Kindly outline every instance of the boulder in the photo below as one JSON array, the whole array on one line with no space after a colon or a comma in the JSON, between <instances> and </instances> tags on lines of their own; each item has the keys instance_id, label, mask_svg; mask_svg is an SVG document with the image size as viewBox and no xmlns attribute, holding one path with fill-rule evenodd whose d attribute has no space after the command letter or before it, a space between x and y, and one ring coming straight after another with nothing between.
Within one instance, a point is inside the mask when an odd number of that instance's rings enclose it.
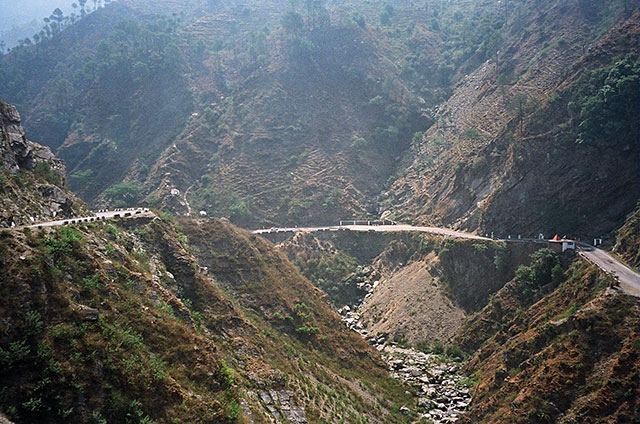
<instances>
[{"instance_id":1,"label":"boulder","mask_svg":"<svg viewBox=\"0 0 640 424\"><path fill-rule=\"evenodd\" d=\"M85 305L78 304L75 308L75 312L79 319L83 321L97 321L99 317L99 310Z\"/></svg>"}]
</instances>

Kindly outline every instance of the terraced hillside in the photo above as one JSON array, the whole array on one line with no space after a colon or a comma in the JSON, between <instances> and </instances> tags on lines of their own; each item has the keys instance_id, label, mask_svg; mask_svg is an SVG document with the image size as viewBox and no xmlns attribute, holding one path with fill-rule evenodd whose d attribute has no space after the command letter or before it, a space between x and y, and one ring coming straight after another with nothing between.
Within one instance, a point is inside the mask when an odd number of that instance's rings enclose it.
<instances>
[{"instance_id":1,"label":"terraced hillside","mask_svg":"<svg viewBox=\"0 0 640 424\"><path fill-rule=\"evenodd\" d=\"M34 45L20 47L1 58L0 94L20 107L32 137L52 147L67 162L69 185L92 205L140 203L167 208L182 216L204 211L246 226L332 222L346 216L378 216L384 213L409 221L451 225L483 232L535 234L554 232L587 235L607 233L621 223L637 201L637 133L634 119L616 111L630 111L637 93L638 17L633 1L617 0L601 4L583 0L535 2L531 0L428 2L337 1L288 4L272 0L235 2L117 1ZM603 109L614 123L606 126L595 111Z\"/></svg>"},{"instance_id":2,"label":"terraced hillside","mask_svg":"<svg viewBox=\"0 0 640 424\"><path fill-rule=\"evenodd\" d=\"M186 213L190 204L213 213L224 214L241 223L278 220L282 223L336 218L347 213L376 212L372 201L394 170L396 159L414 132L429 120L419 110L409 111L410 91L400 82L398 66L387 55L401 42L376 26L360 26L341 15L315 26L311 11L299 10L303 29L284 30L280 23L285 13L275 2L199 7L195 3L184 8L182 17L157 18L147 14L154 8L147 2L118 2L94 13L57 36L32 48L18 49L3 59L5 94L24 110L25 120L35 138L48 143L68 162L70 185L94 205L123 200L108 190L124 181L135 187L138 200ZM41 61L44 55L60 73L21 77L15 74L20 64ZM154 5L158 11L174 11L174 5L169 2ZM149 41L157 50L152 54L143 47ZM127 45L127 55L114 46ZM105 71L95 75L91 67ZM429 56L434 46L426 45ZM154 74L153 83L145 76Z\"/></svg>"}]
</instances>

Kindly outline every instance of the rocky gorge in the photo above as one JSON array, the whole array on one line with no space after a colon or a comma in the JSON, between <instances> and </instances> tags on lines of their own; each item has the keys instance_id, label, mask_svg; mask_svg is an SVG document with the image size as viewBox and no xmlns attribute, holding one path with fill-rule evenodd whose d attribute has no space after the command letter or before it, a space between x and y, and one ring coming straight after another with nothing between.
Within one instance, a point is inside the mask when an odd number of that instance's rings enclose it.
<instances>
[{"instance_id":1,"label":"rocky gorge","mask_svg":"<svg viewBox=\"0 0 640 424\"><path fill-rule=\"evenodd\" d=\"M354 274L359 277L356 282L349 280L365 293L361 301L352 306L346 305L339 309L338 312L348 327L361 335L378 350L386 364L392 377L412 387L417 397L417 411L420 417L426 419L435 424L455 423L459 416L464 413L471 402L473 386L473 380L463 372L460 364L461 358L445 355L443 350L438 353L426 353L409 346L400 333L392 336L386 333L380 334L370 334L366 326L361 319L360 308L371 296L380 283L381 274L371 267L362 267ZM408 414L412 409L404 405L400 411Z\"/></svg>"}]
</instances>

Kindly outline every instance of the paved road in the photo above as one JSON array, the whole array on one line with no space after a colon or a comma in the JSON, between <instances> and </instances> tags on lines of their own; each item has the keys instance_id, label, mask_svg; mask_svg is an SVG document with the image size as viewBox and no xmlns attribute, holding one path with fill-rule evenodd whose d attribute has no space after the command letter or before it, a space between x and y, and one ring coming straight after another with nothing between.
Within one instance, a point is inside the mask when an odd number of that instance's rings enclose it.
<instances>
[{"instance_id":1,"label":"paved road","mask_svg":"<svg viewBox=\"0 0 640 424\"><path fill-rule=\"evenodd\" d=\"M347 230L369 232L367 231L380 232L421 232L447 236L460 238L482 240L491 240L491 239L473 234L443 228L416 226L399 224L397 225L351 225L320 227L298 227L280 228L256 230L252 232L256 234L261 234L277 232L305 232L332 231Z\"/></svg>"},{"instance_id":2,"label":"paved road","mask_svg":"<svg viewBox=\"0 0 640 424\"><path fill-rule=\"evenodd\" d=\"M492 240L492 239L472 234L444 228L417 226L401 224L397 225L354 225L332 226L278 228L255 230L254 234L261 234L283 232L307 232L348 230L352 231L373 232L421 232L459 238L481 240ZM603 250L583 245L579 249L580 255L603 270L616 276L620 283L620 288L626 293L640 298L640 275L627 267ZM133 217L155 217L154 213L142 208L131 208L131 209L97 212L93 216L72 218L62 220L42 222L24 227L34 228L41 227L49 227L80 223L91 222L120 217L126 218Z\"/></svg>"},{"instance_id":3,"label":"paved road","mask_svg":"<svg viewBox=\"0 0 640 424\"><path fill-rule=\"evenodd\" d=\"M603 250L591 247L579 247L579 254L587 260L606 272L614 274L620 282L620 288L626 293L636 297L640 297L640 275L612 257L609 253Z\"/></svg>"},{"instance_id":4,"label":"paved road","mask_svg":"<svg viewBox=\"0 0 640 424\"><path fill-rule=\"evenodd\" d=\"M307 232L347 230L356 231L393 232L422 232L460 238L482 240L492 240L492 239L468 233L437 227L428 227L405 225L349 225L325 227L299 227L279 228L256 230L252 232L258 234L262 234L282 232ZM640 297L640 275L627 267L618 261L605 251L584 244L579 250L580 255L597 266L605 272L612 273L616 276L620 283L620 288L626 293L636 297ZM507 241L520 242L525 240L505 240ZM539 240L531 240L529 241L539 242Z\"/></svg>"},{"instance_id":5,"label":"paved road","mask_svg":"<svg viewBox=\"0 0 640 424\"><path fill-rule=\"evenodd\" d=\"M130 208L132 209L127 209L108 211L97 212L90 216L69 218L60 220L40 222L30 225L15 227L13 229L46 227L50 227L97 221L120 217L124 218L135 217L155 217L155 214L147 209L139 208Z\"/></svg>"}]
</instances>

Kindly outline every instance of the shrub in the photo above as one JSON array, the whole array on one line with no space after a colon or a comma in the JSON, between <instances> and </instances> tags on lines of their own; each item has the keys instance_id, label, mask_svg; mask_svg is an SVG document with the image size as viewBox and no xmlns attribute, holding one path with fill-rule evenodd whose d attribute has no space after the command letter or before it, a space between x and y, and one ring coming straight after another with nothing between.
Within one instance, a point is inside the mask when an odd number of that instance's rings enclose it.
<instances>
[{"instance_id":1,"label":"shrub","mask_svg":"<svg viewBox=\"0 0 640 424\"><path fill-rule=\"evenodd\" d=\"M71 253L79 241L82 240L82 234L71 227L66 226L62 226L53 234L47 237L44 242L49 253L53 256L56 261L60 260Z\"/></svg>"},{"instance_id":2,"label":"shrub","mask_svg":"<svg viewBox=\"0 0 640 424\"><path fill-rule=\"evenodd\" d=\"M447 345L445 349L445 354L451 358L455 360L461 360L463 357L463 353L459 346L453 345Z\"/></svg>"},{"instance_id":3,"label":"shrub","mask_svg":"<svg viewBox=\"0 0 640 424\"><path fill-rule=\"evenodd\" d=\"M532 263L528 266L521 265L516 271L515 282L525 299L531 299L538 292L541 287L551 283L559 283L563 274L558 253L546 248L535 252L531 255Z\"/></svg>"},{"instance_id":4,"label":"shrub","mask_svg":"<svg viewBox=\"0 0 640 424\"><path fill-rule=\"evenodd\" d=\"M444 353L444 347L443 343L439 341L435 341L432 346L431 349L432 353L436 354L440 354Z\"/></svg>"},{"instance_id":5,"label":"shrub","mask_svg":"<svg viewBox=\"0 0 640 424\"><path fill-rule=\"evenodd\" d=\"M364 138L356 136L351 137L351 147L355 149L367 147L368 145L368 141Z\"/></svg>"},{"instance_id":6,"label":"shrub","mask_svg":"<svg viewBox=\"0 0 640 424\"><path fill-rule=\"evenodd\" d=\"M91 275L93 276L83 278L82 283L83 288L87 290L91 290L96 289L100 287L100 283L99 276L98 274Z\"/></svg>"},{"instance_id":7,"label":"shrub","mask_svg":"<svg viewBox=\"0 0 640 424\"><path fill-rule=\"evenodd\" d=\"M232 399L229 405L229 411L227 415L227 418L231 421L233 421L240 417L242 413L242 408L240 407L235 399Z\"/></svg>"},{"instance_id":8,"label":"shrub","mask_svg":"<svg viewBox=\"0 0 640 424\"><path fill-rule=\"evenodd\" d=\"M486 251L488 248L489 247L485 244L481 243L474 243L473 246L474 250L478 253L482 253Z\"/></svg>"},{"instance_id":9,"label":"shrub","mask_svg":"<svg viewBox=\"0 0 640 424\"><path fill-rule=\"evenodd\" d=\"M304 324L304 325L296 329L296 332L300 334L305 336L309 336L314 335L319 333L319 328L317 327Z\"/></svg>"},{"instance_id":10,"label":"shrub","mask_svg":"<svg viewBox=\"0 0 640 424\"><path fill-rule=\"evenodd\" d=\"M123 206L130 205L136 202L138 198L139 191L139 187L135 184L131 182L124 182L122 183L116 184L111 187L105 191L105 196L113 202L116 202Z\"/></svg>"},{"instance_id":11,"label":"shrub","mask_svg":"<svg viewBox=\"0 0 640 424\"><path fill-rule=\"evenodd\" d=\"M228 389L232 387L234 383L234 378L231 370L228 366L225 360L220 360L219 379L221 385L223 389Z\"/></svg>"},{"instance_id":12,"label":"shrub","mask_svg":"<svg viewBox=\"0 0 640 424\"><path fill-rule=\"evenodd\" d=\"M33 171L37 175L41 177L47 181L52 184L58 184L60 181L60 175L53 170L48 162L40 162L36 164L36 165Z\"/></svg>"}]
</instances>

